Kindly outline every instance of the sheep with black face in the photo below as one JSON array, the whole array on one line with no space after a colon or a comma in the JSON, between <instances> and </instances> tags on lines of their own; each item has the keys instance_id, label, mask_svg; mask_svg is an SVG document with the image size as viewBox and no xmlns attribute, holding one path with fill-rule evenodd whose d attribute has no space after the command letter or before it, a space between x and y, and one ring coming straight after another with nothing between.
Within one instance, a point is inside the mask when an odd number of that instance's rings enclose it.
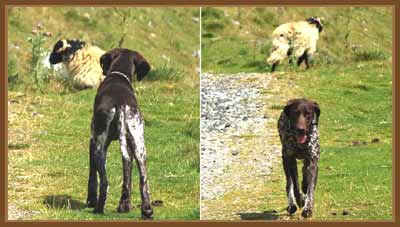
<instances>
[{"instance_id":1,"label":"sheep with black face","mask_svg":"<svg viewBox=\"0 0 400 227\"><path fill-rule=\"evenodd\" d=\"M106 52L97 46L89 45L82 41L78 40L72 40L60 39L54 46L49 58L50 64L56 64L60 63L64 64L69 77L71 78L75 87L79 89L94 88L98 87L98 86L104 78L102 74L102 70L98 63L99 59Z\"/></svg>"},{"instance_id":2,"label":"sheep with black face","mask_svg":"<svg viewBox=\"0 0 400 227\"><path fill-rule=\"evenodd\" d=\"M319 34L323 29L322 20L317 17L311 17L304 21L301 21L286 23L279 26L273 31L272 36L272 51L268 59L267 58L267 63L271 65L271 72L275 71L277 65L283 61L287 57L289 57L289 61L291 61L290 56L294 55L297 60L297 64L299 67L304 60L307 70L310 66L309 63L310 59L317 49L317 42L319 38Z\"/></svg>"}]
</instances>

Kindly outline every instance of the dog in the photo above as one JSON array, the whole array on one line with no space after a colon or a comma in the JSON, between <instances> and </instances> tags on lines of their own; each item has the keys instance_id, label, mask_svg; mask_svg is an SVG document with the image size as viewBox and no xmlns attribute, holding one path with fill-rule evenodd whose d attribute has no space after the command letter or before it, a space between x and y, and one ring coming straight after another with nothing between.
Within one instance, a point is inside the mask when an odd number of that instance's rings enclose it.
<instances>
[{"instance_id":1,"label":"dog","mask_svg":"<svg viewBox=\"0 0 400 227\"><path fill-rule=\"evenodd\" d=\"M151 68L149 64L143 56L137 52L127 49L115 48L102 55L100 59L100 64L105 78L98 88L94 103L93 115L91 125L90 154L90 167L88 185L87 207L95 208L93 213L103 213L107 194L108 182L105 168L107 149L111 141L119 140L123 163L123 178L122 193L117 211L120 212L129 212L131 208L131 185L132 163L133 159L135 159L140 174L141 212L143 219L153 219L153 211L150 202L150 196L146 166L146 151L144 141L144 121L138 106L134 91L131 85L133 75L136 74L139 81L149 72ZM97 199L97 172L100 180L99 195Z\"/></svg>"},{"instance_id":2,"label":"dog","mask_svg":"<svg viewBox=\"0 0 400 227\"><path fill-rule=\"evenodd\" d=\"M304 218L312 216L312 212L314 199L314 193L316 185L318 172L318 162L320 155L320 151L318 129L318 125L320 113L319 105L313 101L305 99L294 99L289 101L282 112L278 121L278 128L281 144L282 142L282 154L283 166L286 178L286 190L288 198L288 205L287 210L290 215L294 214L297 210L296 204L303 209L301 214ZM297 159L303 159L303 164L302 172L303 176L302 183L302 192L305 194L305 198L300 194L297 167Z\"/></svg>"}]
</instances>

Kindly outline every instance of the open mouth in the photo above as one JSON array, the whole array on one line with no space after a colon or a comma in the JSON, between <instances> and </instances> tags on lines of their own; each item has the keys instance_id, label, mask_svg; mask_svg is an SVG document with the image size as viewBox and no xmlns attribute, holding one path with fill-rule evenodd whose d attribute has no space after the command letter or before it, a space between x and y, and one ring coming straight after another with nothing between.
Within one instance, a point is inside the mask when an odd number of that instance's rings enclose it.
<instances>
[{"instance_id":1,"label":"open mouth","mask_svg":"<svg viewBox=\"0 0 400 227\"><path fill-rule=\"evenodd\" d=\"M296 137L298 145L299 144L304 144L305 143L307 139L307 135L303 134L305 135L297 135Z\"/></svg>"}]
</instances>

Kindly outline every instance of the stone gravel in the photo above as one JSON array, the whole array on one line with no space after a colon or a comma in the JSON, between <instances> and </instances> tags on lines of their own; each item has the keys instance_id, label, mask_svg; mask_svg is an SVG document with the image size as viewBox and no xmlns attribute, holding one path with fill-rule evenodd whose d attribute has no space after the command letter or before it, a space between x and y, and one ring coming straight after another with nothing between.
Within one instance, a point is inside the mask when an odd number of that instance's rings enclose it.
<instances>
[{"instance_id":1,"label":"stone gravel","mask_svg":"<svg viewBox=\"0 0 400 227\"><path fill-rule=\"evenodd\" d=\"M201 78L201 181L201 219L238 219L237 213L246 210L238 210L240 199L248 200L252 193L257 194L257 190L262 190L267 176L272 172L273 167L280 163L280 147L276 143L277 132L272 125L276 126L276 119L272 119L268 114L265 101L271 98L267 91L271 80L271 74L248 73L230 74L210 74L204 73ZM238 194L245 193L247 198L237 197L231 200L227 199L227 195L234 192ZM224 212L216 212L214 208L223 205Z\"/></svg>"}]
</instances>

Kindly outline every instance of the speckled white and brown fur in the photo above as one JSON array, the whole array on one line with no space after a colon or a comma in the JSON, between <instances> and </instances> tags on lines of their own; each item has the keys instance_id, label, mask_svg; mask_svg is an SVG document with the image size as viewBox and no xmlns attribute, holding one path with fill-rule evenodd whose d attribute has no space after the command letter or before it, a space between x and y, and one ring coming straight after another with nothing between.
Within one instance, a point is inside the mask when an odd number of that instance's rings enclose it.
<instances>
[{"instance_id":1,"label":"speckled white and brown fur","mask_svg":"<svg viewBox=\"0 0 400 227\"><path fill-rule=\"evenodd\" d=\"M306 99L295 99L289 101L282 112L278 121L278 129L282 146L282 158L286 179L286 190L288 198L288 205L287 210L291 215L297 211L297 206L303 208L302 217L308 217L312 216L312 212L314 200L314 193L317 180L318 170L318 161L320 157L320 151L318 129L318 125L320 110L317 103ZM302 192L306 195L304 196L300 193L296 159L302 159L304 164L302 170L303 177L302 182ZM306 136L306 141L302 144L298 142L297 137ZM303 125L300 129L298 123L300 118L306 119Z\"/></svg>"},{"instance_id":2,"label":"speckled white and brown fur","mask_svg":"<svg viewBox=\"0 0 400 227\"><path fill-rule=\"evenodd\" d=\"M153 213L150 202L150 194L147 176L146 163L146 151L144 139L144 121L136 100L135 93L131 85L131 77L135 73L140 81L150 70L150 66L144 58L137 52L126 49L116 48L106 53L100 58L100 62L103 72L106 77L99 87L97 93L95 100L91 127L92 131L92 136L90 142L90 169L89 173L87 207L94 207L94 213L103 213L107 194L108 181L105 168L107 149L111 141L118 140L120 144L123 166L123 176L122 193L117 211L120 212L128 212L131 208L131 179L133 159L135 159L140 175L140 188L142 203L141 209L143 219L152 219ZM100 179L99 195L97 198L97 172Z\"/></svg>"}]
</instances>

